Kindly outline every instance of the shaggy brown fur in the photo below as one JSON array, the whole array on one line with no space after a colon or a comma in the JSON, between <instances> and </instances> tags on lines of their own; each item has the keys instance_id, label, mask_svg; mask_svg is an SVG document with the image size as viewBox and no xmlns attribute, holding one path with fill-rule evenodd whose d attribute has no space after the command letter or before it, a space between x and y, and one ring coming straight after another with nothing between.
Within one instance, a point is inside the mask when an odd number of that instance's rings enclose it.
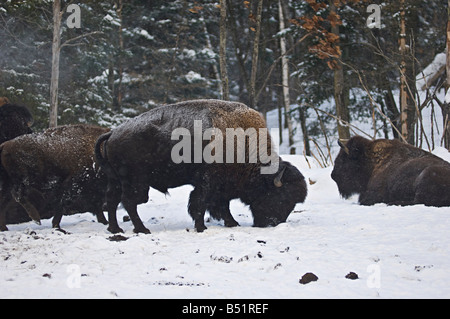
<instances>
[{"instance_id":1,"label":"shaggy brown fur","mask_svg":"<svg viewBox=\"0 0 450 319\"><path fill-rule=\"evenodd\" d=\"M359 203L365 205L372 205L376 203L385 203L393 205L403 205L424 204L430 206L450 206L450 164L430 153L397 140L389 140L383 139L371 141L356 135L348 141L342 148L336 159L332 175L333 180L337 183L341 195L346 198L354 194L359 194Z\"/></svg>"},{"instance_id":2,"label":"shaggy brown fur","mask_svg":"<svg viewBox=\"0 0 450 319\"><path fill-rule=\"evenodd\" d=\"M4 200L11 194L26 209L30 217L35 221L39 221L41 217L48 218L49 212L54 215L53 226L58 227L63 214L67 214L90 211L96 214L99 221L106 223L102 210L106 185L106 179L103 174L96 173L96 165L94 159L94 148L95 142L100 135L108 131L108 129L86 125L75 125L71 126L63 126L47 130L39 134L24 135L0 145L1 158L1 169L6 173L7 179L1 193L2 201L0 208L0 227L5 228L5 208L7 204Z\"/></svg>"},{"instance_id":3,"label":"shaggy brown fur","mask_svg":"<svg viewBox=\"0 0 450 319\"><path fill-rule=\"evenodd\" d=\"M225 132L227 128L265 128L265 124L260 114L242 104L215 100L195 100L159 107L128 121L110 132L100 137L96 146L97 159L108 176L107 204L109 220L109 231L114 232L121 232L116 219L117 206L121 200L135 227L136 232L150 232L142 223L137 213L137 205L148 201L148 191L150 186L164 193L170 188L188 184L194 185L194 189L190 195L188 210L195 223L195 227L198 232L205 230L204 215L207 209L214 218L224 219L226 227L239 225L230 214L229 201L234 198L240 198L244 203L249 205L253 214L255 226L264 227L284 222L297 203L303 202L306 196L306 184L301 173L289 163L280 160L278 171L272 174L261 174L260 169L263 165L259 160L255 163L194 163L174 163L171 157L171 150L178 141L171 140L171 132L178 128L186 128L193 136L195 120L201 120L203 131L209 128L215 128ZM105 153L101 152L101 143L105 143ZM202 141L204 146L211 141Z\"/></svg>"}]
</instances>

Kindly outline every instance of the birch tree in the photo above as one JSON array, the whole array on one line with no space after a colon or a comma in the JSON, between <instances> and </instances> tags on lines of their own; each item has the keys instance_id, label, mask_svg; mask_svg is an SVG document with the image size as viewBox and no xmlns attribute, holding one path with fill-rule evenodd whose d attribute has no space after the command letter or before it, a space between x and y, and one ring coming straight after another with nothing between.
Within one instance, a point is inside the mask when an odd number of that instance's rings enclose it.
<instances>
[{"instance_id":1,"label":"birch tree","mask_svg":"<svg viewBox=\"0 0 450 319\"><path fill-rule=\"evenodd\" d=\"M67 7L61 10L61 0L54 0L53 5L53 29L52 52L52 58L50 92L50 103L49 126L50 128L58 126L58 92L59 86L60 64L60 57L61 49L65 46L75 46L79 44L75 42L87 36L102 33L98 31L90 32L67 40L61 45L61 35L62 31L61 27L63 15L66 9L70 7L71 3L68 4ZM73 20L70 24L79 26L79 20L77 24Z\"/></svg>"}]
</instances>

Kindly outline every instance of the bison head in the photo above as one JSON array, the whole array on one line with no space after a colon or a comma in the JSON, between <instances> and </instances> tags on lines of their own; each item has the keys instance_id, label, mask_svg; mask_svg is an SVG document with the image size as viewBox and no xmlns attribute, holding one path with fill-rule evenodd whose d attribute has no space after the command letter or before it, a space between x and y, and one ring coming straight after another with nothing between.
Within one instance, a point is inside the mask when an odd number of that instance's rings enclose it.
<instances>
[{"instance_id":1,"label":"bison head","mask_svg":"<svg viewBox=\"0 0 450 319\"><path fill-rule=\"evenodd\" d=\"M33 119L31 114L27 108L23 106L11 104L5 104L0 107L0 144L6 141L21 135L31 133L32 131L30 127L32 125Z\"/></svg>"},{"instance_id":2,"label":"bison head","mask_svg":"<svg viewBox=\"0 0 450 319\"><path fill-rule=\"evenodd\" d=\"M339 141L338 143L341 149L335 160L334 167L331 176L336 183L342 197L347 198L354 194L359 194L365 190L370 177L371 168L370 163L366 155L366 151L370 142L370 141L359 136L355 136L349 140L345 144Z\"/></svg>"},{"instance_id":3,"label":"bison head","mask_svg":"<svg viewBox=\"0 0 450 319\"><path fill-rule=\"evenodd\" d=\"M285 221L294 208L296 204L304 201L307 193L307 187L303 176L298 169L288 162L280 160L279 168L277 174L260 174L257 182L258 186L253 190L255 195L250 204L250 208L252 212L254 220L254 227L260 227L275 226Z\"/></svg>"}]
</instances>

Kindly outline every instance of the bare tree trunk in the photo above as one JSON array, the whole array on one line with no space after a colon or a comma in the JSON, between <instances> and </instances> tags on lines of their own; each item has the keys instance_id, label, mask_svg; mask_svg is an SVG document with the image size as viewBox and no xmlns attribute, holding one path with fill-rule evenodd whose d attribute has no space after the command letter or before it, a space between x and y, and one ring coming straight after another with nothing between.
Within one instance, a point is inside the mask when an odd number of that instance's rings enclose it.
<instances>
[{"instance_id":1,"label":"bare tree trunk","mask_svg":"<svg viewBox=\"0 0 450 319\"><path fill-rule=\"evenodd\" d=\"M303 139L304 145L305 155L310 156L311 156L311 150L309 140L309 136L306 124L306 118L305 111L308 109L304 106L299 106L299 116L301 128L302 129Z\"/></svg>"},{"instance_id":2,"label":"bare tree trunk","mask_svg":"<svg viewBox=\"0 0 450 319\"><path fill-rule=\"evenodd\" d=\"M122 107L123 93L123 88L122 84L123 80L123 66L122 59L124 50L123 33L123 20L122 16L123 8L123 2L122 0L118 0L117 6L117 10L116 11L120 22L118 31L119 43L118 67L119 82L117 88L117 98L116 102L114 106L115 106L116 111L120 111L121 107Z\"/></svg>"},{"instance_id":3,"label":"bare tree trunk","mask_svg":"<svg viewBox=\"0 0 450 319\"><path fill-rule=\"evenodd\" d=\"M61 40L61 21L62 19L61 4L60 0L55 0L53 4L53 30L52 53L52 69L51 73L50 94L50 108L49 123L49 127L57 127L58 107L58 97L59 75L60 50L61 48L60 44Z\"/></svg>"},{"instance_id":4,"label":"bare tree trunk","mask_svg":"<svg viewBox=\"0 0 450 319\"><path fill-rule=\"evenodd\" d=\"M226 38L227 34L226 30L227 10L226 0L220 0L220 38L219 59L220 69L222 88L222 100L229 100L229 87L227 71L226 64Z\"/></svg>"},{"instance_id":5,"label":"bare tree trunk","mask_svg":"<svg viewBox=\"0 0 450 319\"><path fill-rule=\"evenodd\" d=\"M203 27L205 35L206 45L207 48L212 52L214 52L214 49L213 49L210 37L209 32L208 32L206 23L203 17L202 16ZM222 91L221 77L219 71L219 70L215 61L212 65L214 76L217 81L219 84L221 93Z\"/></svg>"},{"instance_id":6,"label":"bare tree trunk","mask_svg":"<svg viewBox=\"0 0 450 319\"><path fill-rule=\"evenodd\" d=\"M239 82L239 97L241 101L247 102L244 98L249 98L244 96L243 97L244 87L249 91L250 84L249 83L249 78L248 73L246 69L245 62L243 55L243 49L239 42L239 34L237 28L236 10L234 9L233 4L231 0L227 0L227 7L229 15L228 16L228 23L229 29L231 33L231 38L233 42L235 53L236 58L238 63L240 75Z\"/></svg>"},{"instance_id":7,"label":"bare tree trunk","mask_svg":"<svg viewBox=\"0 0 450 319\"><path fill-rule=\"evenodd\" d=\"M262 12L263 0L259 0L258 2L256 18L256 22L255 35L253 47L252 62L251 75L249 93L249 103L251 108L255 108L257 103L256 98L256 78L258 62L259 47L260 31Z\"/></svg>"},{"instance_id":8,"label":"bare tree trunk","mask_svg":"<svg viewBox=\"0 0 450 319\"><path fill-rule=\"evenodd\" d=\"M401 0L400 19L400 32L399 47L402 60L401 59L400 68L401 73L400 76L400 92L401 128L401 132L404 139L408 141L408 134L409 136L407 121L408 121L407 102L408 95L407 91L406 72L406 38L405 15L404 0Z\"/></svg>"},{"instance_id":9,"label":"bare tree trunk","mask_svg":"<svg viewBox=\"0 0 450 319\"><path fill-rule=\"evenodd\" d=\"M338 134L340 140L348 140L350 137L350 130L348 126L342 123L349 123L350 119L348 107L346 103L346 97L344 89L344 76L343 65L338 59L336 65L334 69L334 96L336 107L336 112L338 120L337 122ZM339 26L334 24L331 28L332 34L339 36ZM337 14L337 10L333 0L330 0L330 10L336 14Z\"/></svg>"},{"instance_id":10,"label":"bare tree trunk","mask_svg":"<svg viewBox=\"0 0 450 319\"><path fill-rule=\"evenodd\" d=\"M292 123L290 111L290 106L289 83L289 74L288 59L286 55L286 41L284 36L280 36L280 41L281 62L282 78L282 82L283 98L285 110L285 116L287 124L289 140L289 146L294 145L293 134ZM280 32L284 30L285 28L283 9L281 2L281 0L278 1L279 9L279 22Z\"/></svg>"},{"instance_id":11,"label":"bare tree trunk","mask_svg":"<svg viewBox=\"0 0 450 319\"><path fill-rule=\"evenodd\" d=\"M400 65L400 112L401 132L404 139L410 144L415 145L415 132L414 128L415 124L416 109L412 95L415 88L415 84L410 82L408 78L412 79L416 78L412 71L413 70L412 59L408 55L411 51L406 44L406 27L405 14L406 16L405 0L400 0L400 29L399 44L401 60Z\"/></svg>"}]
</instances>

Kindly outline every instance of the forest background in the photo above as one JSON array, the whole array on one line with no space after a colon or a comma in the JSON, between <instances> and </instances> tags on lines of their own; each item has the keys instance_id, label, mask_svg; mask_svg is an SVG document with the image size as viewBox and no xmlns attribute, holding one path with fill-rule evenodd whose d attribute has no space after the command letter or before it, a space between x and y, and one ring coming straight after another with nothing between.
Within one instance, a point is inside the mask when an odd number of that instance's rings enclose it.
<instances>
[{"instance_id":1,"label":"forest background","mask_svg":"<svg viewBox=\"0 0 450 319\"><path fill-rule=\"evenodd\" d=\"M432 108L431 115L442 111L442 123L436 123L442 146L450 150L449 104L442 98L448 85L446 67L446 38L449 17L446 0L419 1L415 0L386 1L330 0L258 0L146 1L142 0L70 1L33 0L29 1L0 0L0 96L29 107L35 117L34 130L42 130L50 126L78 123L89 123L112 127L157 105L199 98L216 98L243 102L264 114L278 108L281 120L279 127L289 129L289 145L297 135L303 139L303 150L298 149L291 152L309 154L312 143L319 137L334 135L344 140L350 137L352 124L367 121L373 124L373 137L393 136L423 147L422 109ZM292 121L300 122L301 132L295 132Z\"/></svg>"}]
</instances>

